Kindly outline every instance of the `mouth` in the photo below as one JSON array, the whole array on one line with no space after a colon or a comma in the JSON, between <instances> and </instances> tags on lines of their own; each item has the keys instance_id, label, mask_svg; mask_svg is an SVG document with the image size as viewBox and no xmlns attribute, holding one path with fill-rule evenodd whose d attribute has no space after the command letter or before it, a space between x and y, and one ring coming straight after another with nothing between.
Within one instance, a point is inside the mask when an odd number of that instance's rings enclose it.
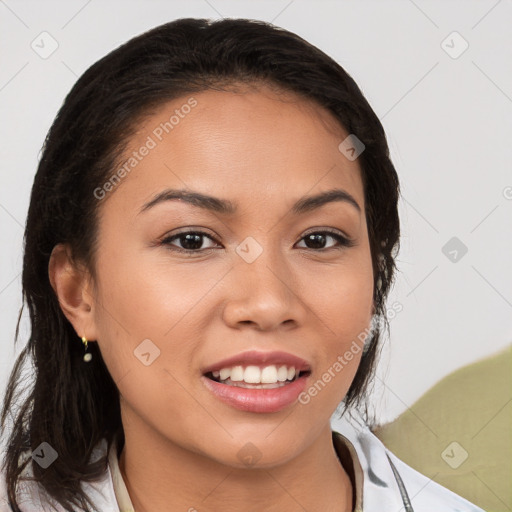
<instances>
[{"instance_id":1,"label":"mouth","mask_svg":"<svg viewBox=\"0 0 512 512\"><path fill-rule=\"evenodd\" d=\"M231 407L245 412L260 413L275 413L293 405L306 387L308 379L312 371L308 369L301 370L283 365L257 366L253 365L245 366L240 365L207 372L203 374L201 379L206 388L212 393L215 398Z\"/></svg>"}]
</instances>

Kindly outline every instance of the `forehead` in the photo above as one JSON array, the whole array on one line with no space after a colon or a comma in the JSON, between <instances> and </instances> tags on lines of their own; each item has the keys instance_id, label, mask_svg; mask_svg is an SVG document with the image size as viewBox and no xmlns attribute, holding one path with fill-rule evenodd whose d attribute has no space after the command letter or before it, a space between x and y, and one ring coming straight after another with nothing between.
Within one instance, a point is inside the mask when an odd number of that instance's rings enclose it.
<instances>
[{"instance_id":1,"label":"forehead","mask_svg":"<svg viewBox=\"0 0 512 512\"><path fill-rule=\"evenodd\" d=\"M339 144L349 135L332 114L314 102L292 93L279 93L266 87L253 87L227 91L211 90L189 94L165 103L152 111L136 128L136 133L129 141L118 167L124 169L123 177L109 198L113 202L125 202L140 207L164 187L188 189L231 199L233 203L243 205L259 202L260 206L294 201L299 197L335 187L347 190L363 208L364 198L359 162L348 160L338 149Z\"/></svg>"}]
</instances>

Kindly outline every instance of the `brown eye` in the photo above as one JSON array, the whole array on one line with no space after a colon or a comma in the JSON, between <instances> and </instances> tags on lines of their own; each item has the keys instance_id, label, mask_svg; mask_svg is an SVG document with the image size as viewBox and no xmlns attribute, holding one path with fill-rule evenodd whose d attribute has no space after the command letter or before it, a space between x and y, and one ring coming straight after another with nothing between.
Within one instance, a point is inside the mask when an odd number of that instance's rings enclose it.
<instances>
[{"instance_id":1,"label":"brown eye","mask_svg":"<svg viewBox=\"0 0 512 512\"><path fill-rule=\"evenodd\" d=\"M353 241L340 234L336 232L328 231L319 231L310 233L301 239L306 241L307 247L305 248L324 250L333 249L341 247L350 247L354 245ZM338 243L338 245L333 247L324 247L326 242L326 241L329 238L335 239Z\"/></svg>"},{"instance_id":2,"label":"brown eye","mask_svg":"<svg viewBox=\"0 0 512 512\"><path fill-rule=\"evenodd\" d=\"M204 232L198 231L186 231L188 232L183 232L164 238L160 244L169 246L169 249L181 252L201 252L204 250L211 249L211 247L204 249L200 249L204 242L204 238L207 238L215 242L213 238ZM176 240L178 240L182 247L177 247L171 243Z\"/></svg>"},{"instance_id":3,"label":"brown eye","mask_svg":"<svg viewBox=\"0 0 512 512\"><path fill-rule=\"evenodd\" d=\"M205 238L219 244L213 237L202 231L185 231L164 238L159 244L164 245L170 250L190 254L203 252L215 248L213 247L202 248ZM310 233L302 238L306 244L305 248L315 250L319 252L332 249L338 249L342 247L350 247L356 244L353 241L336 232L325 230ZM325 247L326 242L329 238L334 239L337 243L335 246ZM180 246L177 246L174 242L179 241Z\"/></svg>"}]
</instances>

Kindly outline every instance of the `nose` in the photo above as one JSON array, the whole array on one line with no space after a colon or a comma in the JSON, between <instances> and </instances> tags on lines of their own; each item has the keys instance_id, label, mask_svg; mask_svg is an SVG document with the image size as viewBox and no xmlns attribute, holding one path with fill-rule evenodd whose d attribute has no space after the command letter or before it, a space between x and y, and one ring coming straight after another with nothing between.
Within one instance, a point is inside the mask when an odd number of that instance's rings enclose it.
<instances>
[{"instance_id":1,"label":"nose","mask_svg":"<svg viewBox=\"0 0 512 512\"><path fill-rule=\"evenodd\" d=\"M250 263L242 258L236 262L234 267L229 274L229 278L225 288L225 304L223 315L225 323L231 327L239 329L241 326L248 325L257 330L268 331L279 329L292 329L303 323L306 313L306 309L302 295L305 291L300 289L299 282L284 255L279 255L275 252L268 250L263 250L259 256Z\"/></svg>"}]
</instances>

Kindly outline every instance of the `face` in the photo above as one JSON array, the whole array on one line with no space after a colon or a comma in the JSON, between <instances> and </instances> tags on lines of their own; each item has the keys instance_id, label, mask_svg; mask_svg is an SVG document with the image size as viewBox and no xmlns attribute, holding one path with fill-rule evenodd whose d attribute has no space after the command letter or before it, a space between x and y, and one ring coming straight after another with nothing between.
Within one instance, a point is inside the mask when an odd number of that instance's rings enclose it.
<instances>
[{"instance_id":1,"label":"face","mask_svg":"<svg viewBox=\"0 0 512 512\"><path fill-rule=\"evenodd\" d=\"M370 324L373 302L373 277L360 168L357 160L349 161L337 147L348 135L325 110L294 95L279 96L265 88L229 92L209 91L186 96L159 107L139 127L124 156L129 159L119 183L107 184L99 192L99 239L94 296L94 333L106 364L120 391L123 424L141 433L234 467L241 464L240 450L250 441L259 451L262 466L271 466L289 460L315 440L348 390L361 359L361 335ZM333 190L343 191L337 199L300 208L296 202ZM206 201L164 198L161 193L170 189L213 197ZM245 389L240 378L259 382L262 375L268 389ZM293 368L302 373L292 382L280 381Z\"/></svg>"}]
</instances>

